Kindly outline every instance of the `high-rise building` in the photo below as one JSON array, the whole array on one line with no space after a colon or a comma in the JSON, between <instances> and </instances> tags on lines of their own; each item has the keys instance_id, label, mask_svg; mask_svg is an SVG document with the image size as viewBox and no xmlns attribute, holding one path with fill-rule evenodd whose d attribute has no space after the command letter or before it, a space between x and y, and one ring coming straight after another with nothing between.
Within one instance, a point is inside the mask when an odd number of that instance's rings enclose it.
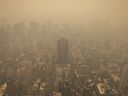
<instances>
[{"instance_id":1,"label":"high-rise building","mask_svg":"<svg viewBox=\"0 0 128 96\"><path fill-rule=\"evenodd\" d=\"M68 60L69 50L68 40L63 38L59 40L58 41L58 63L61 64L68 64Z\"/></svg>"},{"instance_id":2,"label":"high-rise building","mask_svg":"<svg viewBox=\"0 0 128 96\"><path fill-rule=\"evenodd\" d=\"M88 58L87 62L89 66L89 67L91 70L95 70L99 69L100 64L99 66L100 62L100 57L97 51L98 50L93 50L89 57Z\"/></svg>"}]
</instances>

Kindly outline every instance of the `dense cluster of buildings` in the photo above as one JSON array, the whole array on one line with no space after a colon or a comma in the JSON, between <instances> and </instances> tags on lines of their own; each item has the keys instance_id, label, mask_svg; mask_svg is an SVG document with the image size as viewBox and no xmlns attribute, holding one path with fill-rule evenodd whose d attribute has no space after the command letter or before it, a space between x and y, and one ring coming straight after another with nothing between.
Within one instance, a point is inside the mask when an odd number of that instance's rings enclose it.
<instances>
[{"instance_id":1,"label":"dense cluster of buildings","mask_svg":"<svg viewBox=\"0 0 128 96\"><path fill-rule=\"evenodd\" d=\"M55 26L52 22L48 21L48 23L41 25L36 22L31 22L29 28L22 23L15 24L13 27L6 26L0 27L0 89L0 94L4 95L13 96L22 96L26 95L31 96L88 96L127 96L128 86L128 78L127 74L128 68L128 54L127 50L128 48L127 44L126 39L120 39L120 36L125 36L117 31L118 36L113 35L116 33L111 33L107 32L103 33L100 31L105 31L106 29L99 30L97 29L104 25L97 25L98 28L88 27L90 28L85 28L81 25L82 26L70 26L66 24L62 26L55 24ZM96 31L95 33L92 31Z\"/></svg>"}]
</instances>

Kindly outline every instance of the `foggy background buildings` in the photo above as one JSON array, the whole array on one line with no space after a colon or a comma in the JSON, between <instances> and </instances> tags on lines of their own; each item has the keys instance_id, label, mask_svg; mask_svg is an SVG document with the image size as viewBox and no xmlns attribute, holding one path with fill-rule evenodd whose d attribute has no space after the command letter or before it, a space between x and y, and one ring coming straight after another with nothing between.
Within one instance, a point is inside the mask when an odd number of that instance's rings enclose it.
<instances>
[{"instance_id":1,"label":"foggy background buildings","mask_svg":"<svg viewBox=\"0 0 128 96\"><path fill-rule=\"evenodd\" d=\"M49 48L53 49L57 47L56 43L58 39L63 37L68 39L70 42L70 46L74 46L81 47L85 48L86 50L97 49L100 51L106 50L106 49L113 52L118 52L116 51L120 50L121 54L127 54L128 43L127 42L127 30L120 29L120 28L115 29L106 22L100 21L95 21L90 24L91 25L86 26L83 24L67 24L69 23L62 24L58 24L52 21L53 20L48 20L48 21L44 23L40 23L36 21L32 21L28 24L26 24L23 22L19 22L15 24L11 25L10 25L7 23L6 22L2 23L0 30L0 36L1 52L6 53L12 55L19 53L25 53L31 50L34 50L39 52L40 53L39 49L41 50L46 48L48 51L48 47Z\"/></svg>"}]
</instances>

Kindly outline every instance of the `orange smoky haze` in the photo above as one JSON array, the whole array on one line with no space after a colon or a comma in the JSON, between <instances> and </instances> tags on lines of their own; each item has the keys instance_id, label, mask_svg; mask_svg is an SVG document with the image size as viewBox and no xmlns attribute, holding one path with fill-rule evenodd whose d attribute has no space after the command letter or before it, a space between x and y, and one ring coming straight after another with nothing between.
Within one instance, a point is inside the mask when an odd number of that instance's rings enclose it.
<instances>
[{"instance_id":1,"label":"orange smoky haze","mask_svg":"<svg viewBox=\"0 0 128 96\"><path fill-rule=\"evenodd\" d=\"M10 23L15 23L21 21L27 22L33 20L39 21L41 22L50 19L59 23L79 23L86 24L95 20L106 21L110 23L112 25L122 25L120 26L127 25L128 23L128 1L126 0L0 0L0 18L5 18Z\"/></svg>"}]
</instances>

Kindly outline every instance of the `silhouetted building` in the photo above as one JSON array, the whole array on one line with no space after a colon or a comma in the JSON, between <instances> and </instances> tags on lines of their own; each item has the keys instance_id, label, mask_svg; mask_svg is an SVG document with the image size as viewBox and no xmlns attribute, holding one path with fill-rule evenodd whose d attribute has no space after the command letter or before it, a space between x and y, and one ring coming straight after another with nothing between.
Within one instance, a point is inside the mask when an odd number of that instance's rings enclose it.
<instances>
[{"instance_id":1,"label":"silhouetted building","mask_svg":"<svg viewBox=\"0 0 128 96\"><path fill-rule=\"evenodd\" d=\"M68 57L69 49L68 40L63 38L59 40L58 41L58 63L61 64L68 64Z\"/></svg>"},{"instance_id":2,"label":"silhouetted building","mask_svg":"<svg viewBox=\"0 0 128 96\"><path fill-rule=\"evenodd\" d=\"M93 50L93 51L90 55L87 61L88 64L91 70L98 70L98 69L100 65L99 66L100 62L100 57L98 53L97 54L97 50Z\"/></svg>"}]
</instances>

